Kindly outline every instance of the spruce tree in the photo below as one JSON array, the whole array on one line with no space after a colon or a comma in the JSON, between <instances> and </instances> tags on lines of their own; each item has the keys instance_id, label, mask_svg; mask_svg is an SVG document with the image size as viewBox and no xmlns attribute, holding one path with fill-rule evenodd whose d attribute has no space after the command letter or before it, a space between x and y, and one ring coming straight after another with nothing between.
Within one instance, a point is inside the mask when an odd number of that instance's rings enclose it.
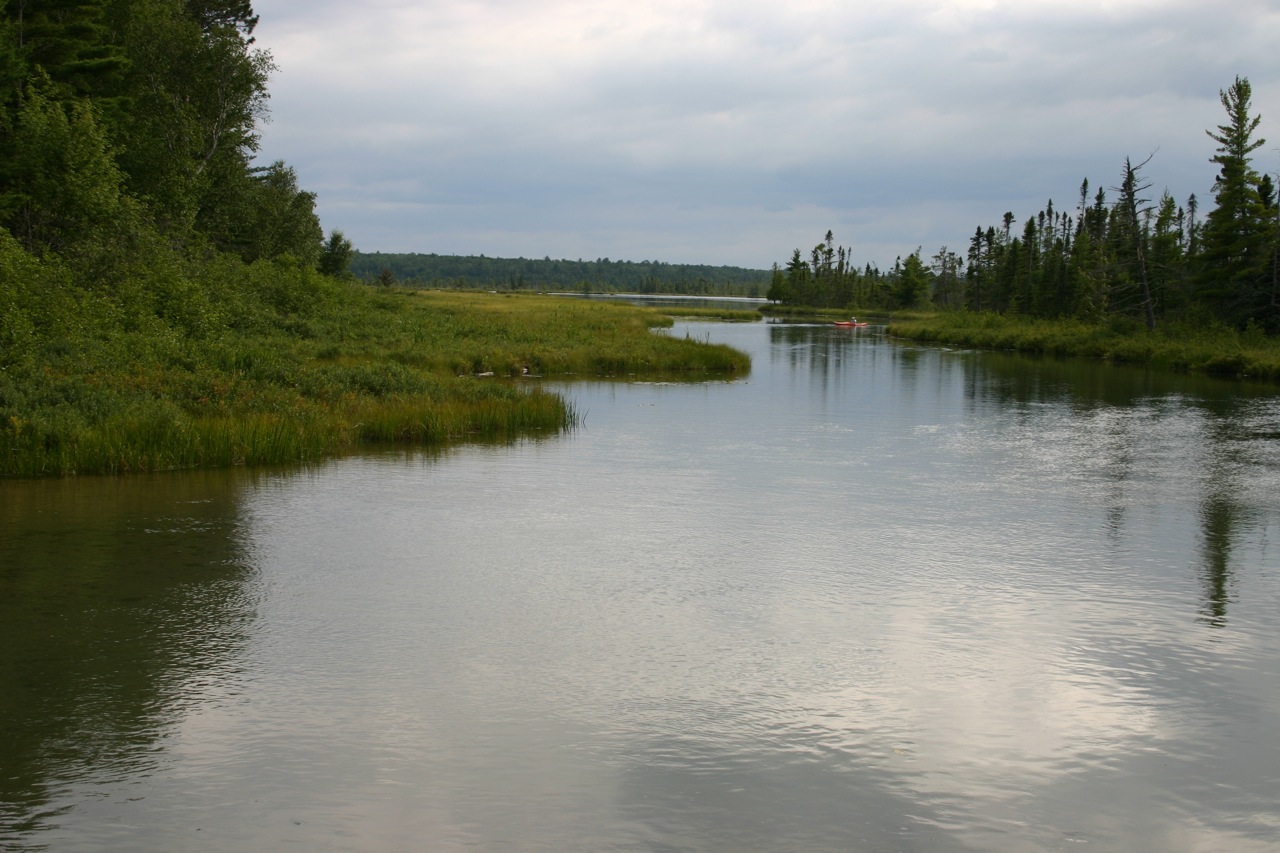
<instances>
[{"instance_id":1,"label":"spruce tree","mask_svg":"<svg viewBox=\"0 0 1280 853\"><path fill-rule=\"evenodd\" d=\"M1261 178L1251 166L1251 153L1266 143L1264 139L1254 138L1261 116L1250 116L1251 87L1247 78L1237 77L1229 88L1220 92L1220 99L1228 117L1228 123L1206 133L1220 145L1212 161L1221 167L1214 186L1216 206L1208 215L1204 224L1200 249L1199 296L1228 322L1242 326L1251 318L1262 319L1260 315L1266 309L1264 283L1269 261L1266 212L1257 188Z\"/></svg>"}]
</instances>

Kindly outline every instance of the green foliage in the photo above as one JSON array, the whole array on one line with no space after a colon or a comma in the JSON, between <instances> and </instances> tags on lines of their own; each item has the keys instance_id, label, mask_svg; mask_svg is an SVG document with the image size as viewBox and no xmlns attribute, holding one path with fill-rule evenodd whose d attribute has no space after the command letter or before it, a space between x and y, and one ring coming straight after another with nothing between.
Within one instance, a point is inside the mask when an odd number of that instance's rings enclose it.
<instances>
[{"instance_id":1,"label":"green foliage","mask_svg":"<svg viewBox=\"0 0 1280 853\"><path fill-rule=\"evenodd\" d=\"M863 271L852 265L852 251L834 243L834 234L829 230L823 241L815 246L806 262L799 249L795 249L784 271L775 266L768 298L788 307L887 309L893 306L895 295L880 272L869 265Z\"/></svg>"},{"instance_id":2,"label":"green foliage","mask_svg":"<svg viewBox=\"0 0 1280 853\"><path fill-rule=\"evenodd\" d=\"M1173 321L1152 332L1140 320L1118 314L1105 323L1089 323L1070 318L1048 319L1005 316L992 313L944 312L908 320L896 320L888 326L888 333L901 337L953 345L1061 356L1075 356L1160 366L1179 370L1280 382L1280 341L1265 336L1257 329L1240 332L1212 318L1190 317Z\"/></svg>"},{"instance_id":3,"label":"green foliage","mask_svg":"<svg viewBox=\"0 0 1280 853\"><path fill-rule=\"evenodd\" d=\"M234 28L204 29L179 0L132 0L122 25L123 39L131 60L127 80L134 104L118 129L123 142L122 165L129 176L131 191L146 202L166 231L184 239L197 222L217 241L224 239L217 227L224 219L217 210L247 178L248 162L257 145L253 124L265 113L267 75L272 68L269 55L252 49Z\"/></svg>"},{"instance_id":4,"label":"green foliage","mask_svg":"<svg viewBox=\"0 0 1280 853\"><path fill-rule=\"evenodd\" d=\"M354 253L354 247L341 231L332 230L321 251L318 267L322 274L338 277L343 277L350 274L350 266L352 257Z\"/></svg>"},{"instance_id":5,"label":"green foliage","mask_svg":"<svg viewBox=\"0 0 1280 853\"><path fill-rule=\"evenodd\" d=\"M185 0L185 10L206 31L227 27L233 28L247 35L253 31L259 19L253 10L249 0Z\"/></svg>"},{"instance_id":6,"label":"green foliage","mask_svg":"<svg viewBox=\"0 0 1280 853\"><path fill-rule=\"evenodd\" d=\"M1251 319L1257 319L1280 330L1280 310L1273 288L1276 232L1273 211L1258 190L1260 186L1266 187L1268 196L1272 195L1269 181L1265 186L1251 164L1250 154L1264 144L1266 140L1253 138L1261 119L1250 115L1252 91L1248 80L1237 77L1232 85L1219 95L1228 116L1228 124L1218 126L1218 132L1206 131L1220 145L1212 161L1221 167L1214 185L1216 207L1207 217L1202 237L1198 294L1229 322L1240 325Z\"/></svg>"},{"instance_id":7,"label":"green foliage","mask_svg":"<svg viewBox=\"0 0 1280 853\"><path fill-rule=\"evenodd\" d=\"M770 285L765 297L770 301L785 304L789 304L795 301L795 293L776 261L772 266L770 277Z\"/></svg>"},{"instance_id":8,"label":"green foliage","mask_svg":"<svg viewBox=\"0 0 1280 853\"><path fill-rule=\"evenodd\" d=\"M64 252L89 244L120 240L136 222L137 204L123 192L123 176L117 165L94 107L86 101L75 101L66 109L54 96L54 87L48 77L40 74L28 87L5 150L4 174L6 186L3 224L33 252Z\"/></svg>"},{"instance_id":9,"label":"green foliage","mask_svg":"<svg viewBox=\"0 0 1280 853\"><path fill-rule=\"evenodd\" d=\"M117 107L121 76L128 63L121 46L113 40L109 20L110 0L43 0L39 3L22 2L6 4L19 7L9 13L14 35L22 49L23 58L28 68L46 75L57 92L59 101L89 96Z\"/></svg>"},{"instance_id":10,"label":"green foliage","mask_svg":"<svg viewBox=\"0 0 1280 853\"><path fill-rule=\"evenodd\" d=\"M314 212L315 194L299 190L296 173L282 162L278 161L254 174L243 215L237 224L235 242L242 257L247 261L288 256L307 266L315 266L321 257L323 233Z\"/></svg>"},{"instance_id":11,"label":"green foliage","mask_svg":"<svg viewBox=\"0 0 1280 853\"><path fill-rule=\"evenodd\" d=\"M319 261L323 235L314 212L314 195L299 189L294 171L282 163L256 169L252 162L258 146L256 123L266 115L267 80L274 67L270 54L254 47L250 34L258 20L246 0L52 0L39 4L15 4L0 29L0 222L32 250L78 254L86 247L106 247L137 231L153 231L194 252L211 249L236 252L248 261L287 255L306 265Z\"/></svg>"},{"instance_id":12,"label":"green foliage","mask_svg":"<svg viewBox=\"0 0 1280 853\"><path fill-rule=\"evenodd\" d=\"M894 307L907 309L920 307L926 303L929 297L931 274L925 267L920 257L920 250L918 249L910 254L897 272L894 293Z\"/></svg>"},{"instance_id":13,"label":"green foliage","mask_svg":"<svg viewBox=\"0 0 1280 853\"><path fill-rule=\"evenodd\" d=\"M675 306L649 309L669 318L714 320L722 322L756 322L761 320L764 316L760 310L731 309L715 307L691 307Z\"/></svg>"},{"instance_id":14,"label":"green foliage","mask_svg":"<svg viewBox=\"0 0 1280 853\"><path fill-rule=\"evenodd\" d=\"M86 319L77 298L82 296L73 289L70 270L55 258L42 262L30 254L6 231L0 229L0 369L34 365L44 347L69 337L69 332Z\"/></svg>"}]
</instances>

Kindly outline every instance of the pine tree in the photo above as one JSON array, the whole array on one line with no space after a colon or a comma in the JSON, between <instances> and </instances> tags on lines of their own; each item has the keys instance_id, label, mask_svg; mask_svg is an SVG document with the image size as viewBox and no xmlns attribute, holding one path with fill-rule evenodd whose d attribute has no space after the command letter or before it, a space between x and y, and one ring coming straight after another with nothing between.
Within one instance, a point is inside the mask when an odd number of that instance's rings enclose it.
<instances>
[{"instance_id":1,"label":"pine tree","mask_svg":"<svg viewBox=\"0 0 1280 853\"><path fill-rule=\"evenodd\" d=\"M1139 198L1137 194L1149 188L1150 184L1140 183L1139 170L1150 161L1150 157L1135 166L1129 158L1125 157L1124 175L1120 189L1118 230L1122 235L1121 246L1132 277L1136 278L1139 286L1141 314L1148 329L1154 331L1156 323L1147 263L1147 235L1139 220L1139 210L1148 200Z\"/></svg>"},{"instance_id":2,"label":"pine tree","mask_svg":"<svg viewBox=\"0 0 1280 853\"><path fill-rule=\"evenodd\" d=\"M895 308L910 308L923 306L929 302L932 274L921 259L921 249L917 248L899 267L894 297Z\"/></svg>"},{"instance_id":3,"label":"pine tree","mask_svg":"<svg viewBox=\"0 0 1280 853\"><path fill-rule=\"evenodd\" d=\"M1152 296L1156 303L1161 305L1166 315L1185 306L1186 299L1184 291L1185 255L1184 229L1181 223L1185 213L1178 207L1172 195L1166 190L1161 199L1156 214L1150 248L1150 266Z\"/></svg>"},{"instance_id":4,"label":"pine tree","mask_svg":"<svg viewBox=\"0 0 1280 853\"><path fill-rule=\"evenodd\" d=\"M100 111L114 111L121 105L108 100L119 95L121 76L128 63L123 51L110 32L107 0L11 0L6 6L18 45L29 71L42 70L55 87L51 90L59 100L69 101L85 96L93 96Z\"/></svg>"},{"instance_id":5,"label":"pine tree","mask_svg":"<svg viewBox=\"0 0 1280 853\"><path fill-rule=\"evenodd\" d=\"M219 27L232 27L247 36L252 33L259 19L253 10L250 0L185 0L184 5L189 16L198 22L203 30L207 32Z\"/></svg>"},{"instance_id":6,"label":"pine tree","mask_svg":"<svg viewBox=\"0 0 1280 853\"><path fill-rule=\"evenodd\" d=\"M1260 178L1251 165L1251 153L1265 144L1265 139L1253 138L1261 119L1250 115L1251 87L1247 78L1238 77L1228 89L1220 92L1220 100L1228 116L1228 123L1217 127L1218 132L1205 131L1219 146L1212 161L1221 167L1214 186L1216 207L1207 216L1201 237L1199 295L1227 321L1242 326L1251 318L1261 319L1268 306L1265 284L1269 258L1267 212L1257 190Z\"/></svg>"},{"instance_id":7,"label":"pine tree","mask_svg":"<svg viewBox=\"0 0 1280 853\"><path fill-rule=\"evenodd\" d=\"M353 245L340 230L331 230L329 237L325 242L320 257L318 268L321 273L337 277L344 277L349 275L349 268L354 249ZM512 276L511 289L522 289L524 285L523 276Z\"/></svg>"}]
</instances>

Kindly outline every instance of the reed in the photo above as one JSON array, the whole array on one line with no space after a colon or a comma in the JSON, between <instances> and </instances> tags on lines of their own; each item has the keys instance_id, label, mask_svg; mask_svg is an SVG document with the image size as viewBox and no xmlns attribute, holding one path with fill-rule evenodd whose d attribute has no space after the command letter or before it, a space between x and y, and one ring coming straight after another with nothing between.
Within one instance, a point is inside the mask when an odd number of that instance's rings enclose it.
<instances>
[{"instance_id":1,"label":"reed","mask_svg":"<svg viewBox=\"0 0 1280 853\"><path fill-rule=\"evenodd\" d=\"M667 307L656 307L648 309L671 318L682 319L690 319L713 320L723 322L757 322L763 319L763 314L761 310L730 309L713 307L695 307L669 306Z\"/></svg>"},{"instance_id":2,"label":"reed","mask_svg":"<svg viewBox=\"0 0 1280 853\"><path fill-rule=\"evenodd\" d=\"M314 407L289 413L245 413L233 415L193 417L180 412L129 412L113 416L100 423L71 429L39 428L26 424L0 432L0 475L24 477L140 473L184 468L295 463L312 461L374 443L434 444L464 439L509 440L526 435L555 432L576 426L580 417L562 397L536 389L480 399L413 397L382 400L353 399L338 407Z\"/></svg>"}]
</instances>

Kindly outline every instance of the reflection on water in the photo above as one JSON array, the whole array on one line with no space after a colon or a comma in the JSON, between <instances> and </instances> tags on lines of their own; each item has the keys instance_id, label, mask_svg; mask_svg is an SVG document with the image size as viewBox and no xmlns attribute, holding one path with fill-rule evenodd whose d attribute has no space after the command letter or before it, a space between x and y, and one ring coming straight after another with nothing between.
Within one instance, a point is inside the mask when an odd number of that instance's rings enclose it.
<instances>
[{"instance_id":1,"label":"reflection on water","mask_svg":"<svg viewBox=\"0 0 1280 853\"><path fill-rule=\"evenodd\" d=\"M1270 540L1280 513L1280 404L1260 389L1078 362L1037 361L899 344L870 329L762 324L695 328L752 353L751 376L722 383L569 384L586 426L554 441L336 460L308 471L0 484L0 640L8 651L0 675L1 847L25 850L491 850L1272 850L1280 828L1280 746L1273 734L1280 702L1279 584Z\"/></svg>"},{"instance_id":2,"label":"reflection on water","mask_svg":"<svg viewBox=\"0 0 1280 853\"><path fill-rule=\"evenodd\" d=\"M1075 464L1088 465L1112 483L1106 502L1107 527L1112 538L1119 538L1136 493L1156 482L1168 483L1197 505L1193 519L1201 528L1203 622L1221 628L1227 620L1233 539L1249 536L1268 523L1277 481L1277 443L1273 440L1280 415L1273 389L1198 377L1175 376L1143 368L1119 368L1071 361L1043 360L1031 372L1013 356L987 355L973 364L971 386L976 402L1025 411L1035 420L1035 412L1066 405L1072 411L1072 429L1084 433L1076 442L1089 453ZM989 382L991 375L1001 376L1002 382Z\"/></svg>"},{"instance_id":3,"label":"reflection on water","mask_svg":"<svg viewBox=\"0 0 1280 853\"><path fill-rule=\"evenodd\" d=\"M0 487L0 637L4 666L0 682L0 847L28 837L39 848L41 833L67 820L79 820L86 778L97 788L95 809L123 800L132 780L163 772L171 760L163 745L174 722L212 692L235 690L237 656L252 609L235 531L236 505L245 477L219 473L180 476L2 483Z\"/></svg>"},{"instance_id":4,"label":"reflection on water","mask_svg":"<svg viewBox=\"0 0 1280 853\"><path fill-rule=\"evenodd\" d=\"M1226 625L1229 580L1230 574L1230 552L1235 508L1230 500L1218 495L1206 501L1201 510L1204 528L1203 542L1204 558L1203 582L1205 599L1202 613L1206 622L1213 627L1220 628Z\"/></svg>"}]
</instances>

